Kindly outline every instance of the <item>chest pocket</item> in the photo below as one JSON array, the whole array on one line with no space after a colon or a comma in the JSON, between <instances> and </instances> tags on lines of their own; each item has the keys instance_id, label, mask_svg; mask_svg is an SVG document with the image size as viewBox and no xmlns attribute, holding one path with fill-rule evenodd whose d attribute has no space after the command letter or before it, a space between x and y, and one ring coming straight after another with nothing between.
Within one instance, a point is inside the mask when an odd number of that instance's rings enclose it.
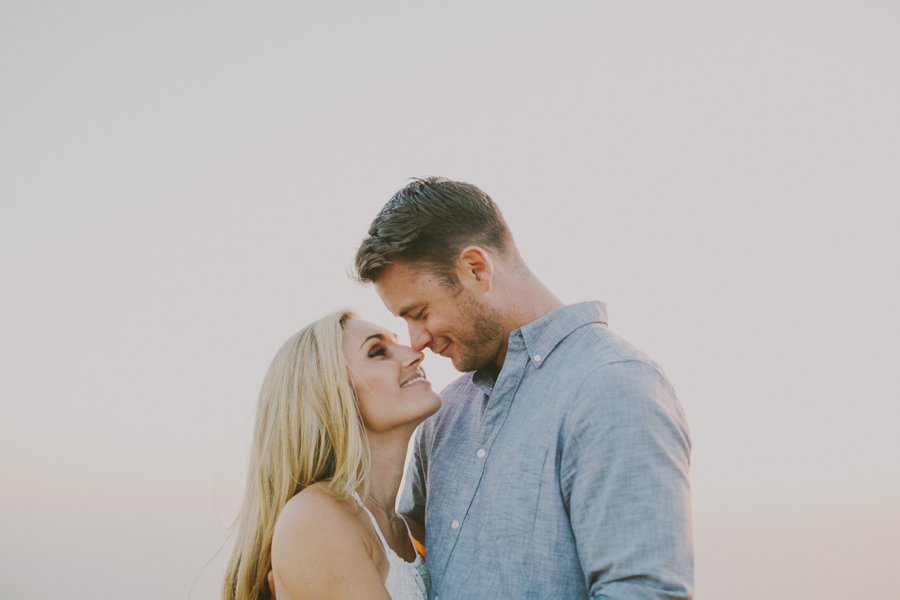
<instances>
[{"instance_id":1,"label":"chest pocket","mask_svg":"<svg viewBox=\"0 0 900 600\"><path fill-rule=\"evenodd\" d=\"M499 539L525 534L534 530L542 490L544 470L548 452L546 447L540 447L528 451L526 456L521 456L516 460L500 460L494 467L503 473L494 472L494 476L487 475L493 489L487 507L486 529L492 538Z\"/></svg>"}]
</instances>

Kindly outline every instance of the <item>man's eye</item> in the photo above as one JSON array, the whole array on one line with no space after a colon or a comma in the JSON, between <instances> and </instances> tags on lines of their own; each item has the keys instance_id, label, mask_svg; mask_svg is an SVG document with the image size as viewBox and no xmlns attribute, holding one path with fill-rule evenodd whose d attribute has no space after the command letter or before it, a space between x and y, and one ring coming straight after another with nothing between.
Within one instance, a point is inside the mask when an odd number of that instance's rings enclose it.
<instances>
[{"instance_id":1,"label":"man's eye","mask_svg":"<svg viewBox=\"0 0 900 600\"><path fill-rule=\"evenodd\" d=\"M370 358L374 358L380 356L386 355L386 349L380 345L376 345L369 351L368 356Z\"/></svg>"}]
</instances>

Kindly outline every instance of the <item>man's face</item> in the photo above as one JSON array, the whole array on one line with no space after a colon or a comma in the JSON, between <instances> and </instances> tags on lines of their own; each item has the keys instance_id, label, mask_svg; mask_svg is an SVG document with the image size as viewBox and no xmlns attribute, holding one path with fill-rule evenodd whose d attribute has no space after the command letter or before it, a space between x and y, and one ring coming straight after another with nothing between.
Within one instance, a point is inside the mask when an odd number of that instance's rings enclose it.
<instances>
[{"instance_id":1,"label":"man's face","mask_svg":"<svg viewBox=\"0 0 900 600\"><path fill-rule=\"evenodd\" d=\"M455 368L463 372L479 370L496 361L505 352L506 334L494 309L482 300L477 289L462 282L455 286L449 285L437 276L406 262L397 262L387 265L374 284L378 293L387 308L394 314L403 318L407 323L412 347L420 351L428 347L432 352L451 359Z\"/></svg>"}]
</instances>

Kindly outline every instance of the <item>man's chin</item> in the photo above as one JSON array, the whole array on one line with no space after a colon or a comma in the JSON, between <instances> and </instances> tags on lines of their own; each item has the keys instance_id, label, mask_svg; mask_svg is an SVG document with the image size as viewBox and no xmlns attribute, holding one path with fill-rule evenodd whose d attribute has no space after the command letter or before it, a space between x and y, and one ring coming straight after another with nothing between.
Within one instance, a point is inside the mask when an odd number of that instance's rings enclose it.
<instances>
[{"instance_id":1,"label":"man's chin","mask_svg":"<svg viewBox=\"0 0 900 600\"><path fill-rule=\"evenodd\" d=\"M466 366L468 366L468 362L465 357L458 356L457 354L451 354L446 356L446 357L450 359L453 366L457 371L463 372L467 372Z\"/></svg>"},{"instance_id":2,"label":"man's chin","mask_svg":"<svg viewBox=\"0 0 900 600\"><path fill-rule=\"evenodd\" d=\"M486 366L485 362L475 359L472 357L462 357L452 356L451 359L453 366L456 370L464 373L476 371L480 370Z\"/></svg>"},{"instance_id":3,"label":"man's chin","mask_svg":"<svg viewBox=\"0 0 900 600\"><path fill-rule=\"evenodd\" d=\"M487 367L493 363L493 358L484 356L488 352L482 352L479 356L477 348L475 352L468 351L469 347L460 344L456 342L452 342L439 353L442 357L450 359L455 370L464 373L478 371Z\"/></svg>"}]
</instances>

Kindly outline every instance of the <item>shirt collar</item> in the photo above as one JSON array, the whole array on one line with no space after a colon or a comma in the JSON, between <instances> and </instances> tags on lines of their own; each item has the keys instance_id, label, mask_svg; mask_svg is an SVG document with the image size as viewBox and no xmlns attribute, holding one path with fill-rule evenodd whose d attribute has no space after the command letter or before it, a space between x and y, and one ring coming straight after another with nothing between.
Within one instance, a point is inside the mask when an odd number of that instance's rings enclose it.
<instances>
[{"instance_id":1,"label":"shirt collar","mask_svg":"<svg viewBox=\"0 0 900 600\"><path fill-rule=\"evenodd\" d=\"M492 394L492 391L500 371L495 365L492 364L482 369L477 371L472 374L472 383L488 397Z\"/></svg>"},{"instance_id":2,"label":"shirt collar","mask_svg":"<svg viewBox=\"0 0 900 600\"><path fill-rule=\"evenodd\" d=\"M559 308L513 332L512 335L522 335L527 353L537 368L539 367L561 341L576 329L586 324L597 323L607 326L607 316L606 303L599 301L593 302L584 302Z\"/></svg>"},{"instance_id":3,"label":"shirt collar","mask_svg":"<svg viewBox=\"0 0 900 600\"><path fill-rule=\"evenodd\" d=\"M579 303L558 308L538 319L512 332L509 337L508 347L510 351L523 342L526 351L535 366L539 367L560 342L577 328L590 323L598 323L607 326L607 305L601 301ZM474 385L483 391L486 395L490 395L494 384L499 374L499 370L493 364L483 369L475 372L472 379ZM523 341L518 344L513 341L517 338Z\"/></svg>"}]
</instances>

